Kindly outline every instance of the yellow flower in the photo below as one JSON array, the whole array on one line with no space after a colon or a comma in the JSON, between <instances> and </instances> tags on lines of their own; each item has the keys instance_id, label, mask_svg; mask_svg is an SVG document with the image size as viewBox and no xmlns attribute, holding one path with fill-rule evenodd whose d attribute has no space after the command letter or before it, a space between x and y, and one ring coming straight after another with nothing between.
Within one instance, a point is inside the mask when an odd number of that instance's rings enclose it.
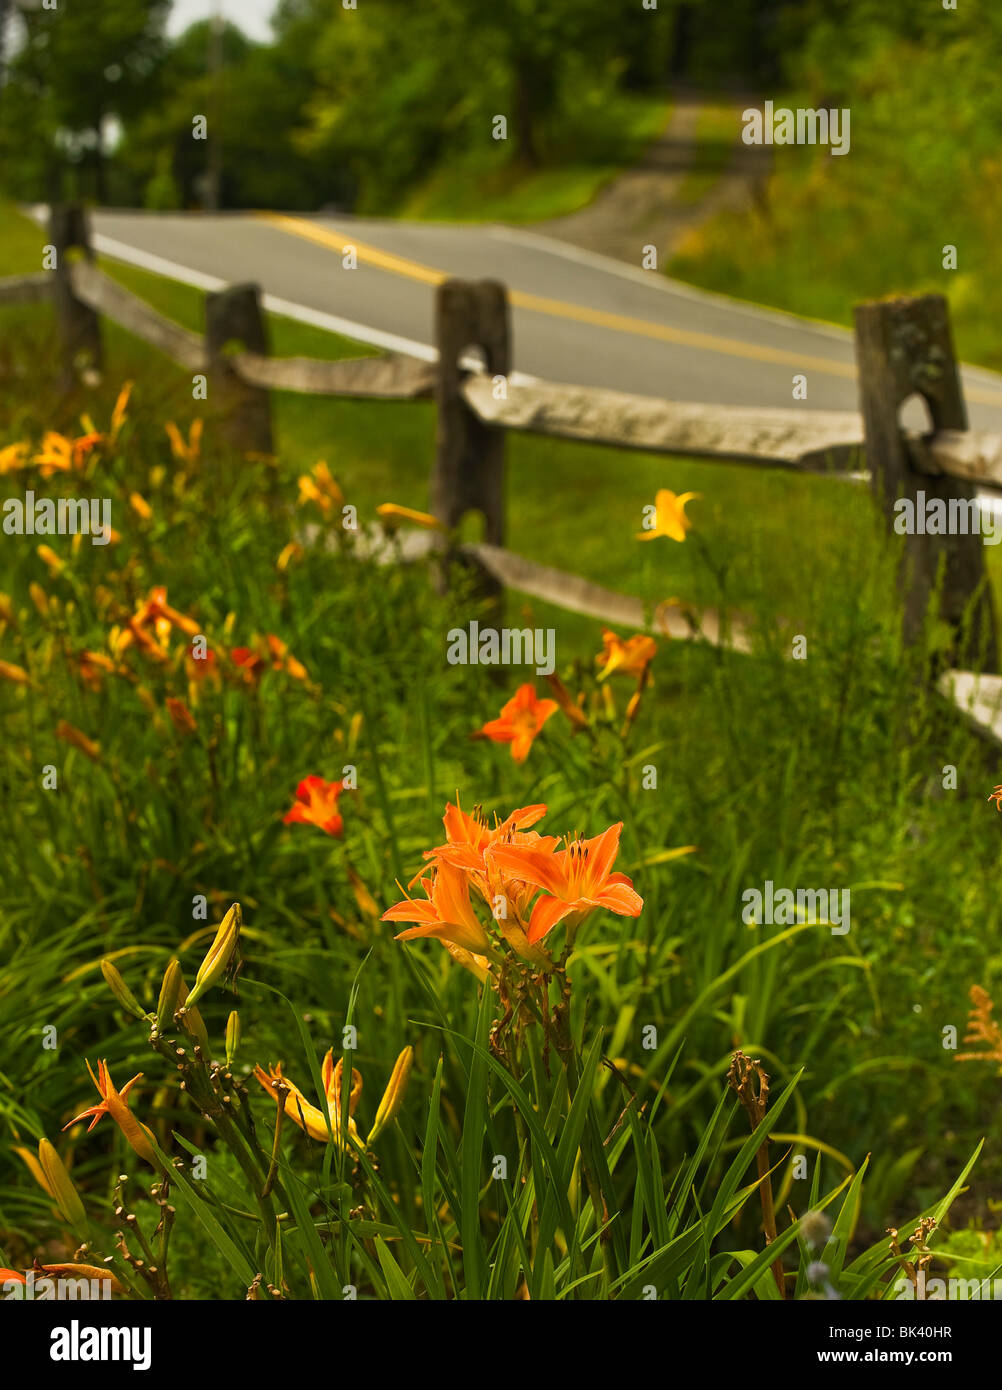
<instances>
[{"instance_id":1,"label":"yellow flower","mask_svg":"<svg viewBox=\"0 0 1002 1390\"><path fill-rule=\"evenodd\" d=\"M142 495L135 491L130 494L129 503L134 512L143 520L150 520L154 514L149 504Z\"/></svg>"},{"instance_id":2,"label":"yellow flower","mask_svg":"<svg viewBox=\"0 0 1002 1390\"><path fill-rule=\"evenodd\" d=\"M36 547L36 552L41 560L42 560L53 574L58 574L64 567L64 562L54 550L47 545L43 544Z\"/></svg>"},{"instance_id":3,"label":"yellow flower","mask_svg":"<svg viewBox=\"0 0 1002 1390\"><path fill-rule=\"evenodd\" d=\"M331 474L326 461L319 461L310 474L300 476L298 482L300 506L310 501L317 505L326 517L334 508L343 506L344 497L341 489Z\"/></svg>"},{"instance_id":4,"label":"yellow flower","mask_svg":"<svg viewBox=\"0 0 1002 1390\"><path fill-rule=\"evenodd\" d=\"M47 617L49 612L49 602L48 597L44 589L37 582L33 581L29 584L29 595L36 609L43 618Z\"/></svg>"},{"instance_id":5,"label":"yellow flower","mask_svg":"<svg viewBox=\"0 0 1002 1390\"><path fill-rule=\"evenodd\" d=\"M280 1084L285 1088L284 1113L313 1138L324 1143L328 1138L327 1118L321 1110L309 1102L300 1090L283 1076L281 1065L277 1064L266 1070L259 1066L255 1067L254 1076L277 1103L281 1097ZM341 1141L341 1123L343 1060L333 1063L333 1049L329 1049L323 1060L321 1074L331 1131L336 1143L347 1149L349 1145ZM360 1147L364 1147L353 1118L362 1087L361 1074L353 1067L348 1100L348 1136Z\"/></svg>"},{"instance_id":6,"label":"yellow flower","mask_svg":"<svg viewBox=\"0 0 1002 1390\"><path fill-rule=\"evenodd\" d=\"M65 720L60 720L55 731L56 737L76 748L93 761L99 761L101 756L99 745L86 736L83 732Z\"/></svg>"},{"instance_id":7,"label":"yellow flower","mask_svg":"<svg viewBox=\"0 0 1002 1390\"><path fill-rule=\"evenodd\" d=\"M23 467L27 459L29 445L25 442L20 442L0 448L0 477L6 473L15 471Z\"/></svg>"},{"instance_id":8,"label":"yellow flower","mask_svg":"<svg viewBox=\"0 0 1002 1390\"><path fill-rule=\"evenodd\" d=\"M613 672L634 676L642 675L656 654L657 645L653 638L639 633L625 640L609 629L604 628L602 632L603 651L595 657L596 663L602 668L598 674L598 680L603 680Z\"/></svg>"},{"instance_id":9,"label":"yellow flower","mask_svg":"<svg viewBox=\"0 0 1002 1390\"><path fill-rule=\"evenodd\" d=\"M687 502L701 495L697 493L689 492L678 495L667 489L662 489L657 492L655 502L655 525L637 534L637 539L649 540L661 537L667 537L679 542L683 542L687 531L691 529L692 523L686 516L684 509Z\"/></svg>"},{"instance_id":10,"label":"yellow flower","mask_svg":"<svg viewBox=\"0 0 1002 1390\"><path fill-rule=\"evenodd\" d=\"M301 559L305 552L303 546L292 540L281 551L276 562L276 568L281 572L285 572L292 562Z\"/></svg>"},{"instance_id":11,"label":"yellow flower","mask_svg":"<svg viewBox=\"0 0 1002 1390\"><path fill-rule=\"evenodd\" d=\"M199 460L202 434L203 430L203 423L201 419L195 419L190 427L188 440L186 442L177 427L172 420L165 425L165 430L168 436L173 457L178 463L193 463Z\"/></svg>"},{"instance_id":12,"label":"yellow flower","mask_svg":"<svg viewBox=\"0 0 1002 1390\"><path fill-rule=\"evenodd\" d=\"M115 441L125 421L128 402L131 394L133 383L128 381L122 386L116 401L111 418L110 435L111 442Z\"/></svg>"},{"instance_id":13,"label":"yellow flower","mask_svg":"<svg viewBox=\"0 0 1002 1390\"><path fill-rule=\"evenodd\" d=\"M407 522L424 528L442 531L446 529L441 521L433 515L396 504L389 503L379 505L376 510L382 521L385 528L391 531L396 530L402 522Z\"/></svg>"}]
</instances>

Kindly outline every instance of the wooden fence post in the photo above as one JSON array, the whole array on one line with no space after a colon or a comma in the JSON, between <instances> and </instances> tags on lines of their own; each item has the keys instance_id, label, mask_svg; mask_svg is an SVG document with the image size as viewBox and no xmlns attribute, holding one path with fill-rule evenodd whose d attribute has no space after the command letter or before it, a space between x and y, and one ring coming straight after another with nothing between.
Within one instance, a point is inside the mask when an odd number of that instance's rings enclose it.
<instances>
[{"instance_id":1,"label":"wooden fence post","mask_svg":"<svg viewBox=\"0 0 1002 1390\"><path fill-rule=\"evenodd\" d=\"M246 383L229 364L226 350L229 344L236 343L248 352L263 356L269 353L267 329L262 311L260 289L256 284L240 284L206 295L206 353L218 403L222 409L226 437L233 447L245 453L273 455L274 448L269 390Z\"/></svg>"},{"instance_id":2,"label":"wooden fence post","mask_svg":"<svg viewBox=\"0 0 1002 1390\"><path fill-rule=\"evenodd\" d=\"M431 505L433 513L452 531L469 511L479 511L485 519L485 542L498 546L504 545L505 519L504 478L505 435L503 429L484 424L468 406L459 389L466 370L459 361L469 349L482 352L488 377L507 377L510 370L510 323L506 288L498 281L484 280L476 282L450 279L439 286L436 301L436 337L439 355L436 395L438 413L435 462L431 482ZM483 573L479 586L486 594L499 594L501 585Z\"/></svg>"},{"instance_id":3,"label":"wooden fence post","mask_svg":"<svg viewBox=\"0 0 1002 1390\"><path fill-rule=\"evenodd\" d=\"M875 497L879 500L890 529L896 517L894 507L899 498L910 499L918 516L918 493L945 502L948 517L950 500L968 503L976 496L974 486L943 476L915 472L899 425L899 408L914 393L925 400L935 430L967 430L967 415L951 335L947 299L933 294L911 298L894 298L860 304L855 309L856 356L867 459ZM997 670L994 603L987 579L981 534L906 534L900 576L904 605L905 641L914 642L921 631L935 586L940 557L945 555L945 570L940 591L939 615L953 627L956 636L950 660L955 665Z\"/></svg>"},{"instance_id":4,"label":"wooden fence post","mask_svg":"<svg viewBox=\"0 0 1002 1390\"><path fill-rule=\"evenodd\" d=\"M102 364L102 346L99 319L95 311L76 297L72 282L72 264L69 253L72 248L80 248L89 262L94 260L87 215L81 204L53 205L50 212L49 238L56 254L54 288L54 300L62 360L61 387L70 390L82 373L99 371Z\"/></svg>"}]
</instances>

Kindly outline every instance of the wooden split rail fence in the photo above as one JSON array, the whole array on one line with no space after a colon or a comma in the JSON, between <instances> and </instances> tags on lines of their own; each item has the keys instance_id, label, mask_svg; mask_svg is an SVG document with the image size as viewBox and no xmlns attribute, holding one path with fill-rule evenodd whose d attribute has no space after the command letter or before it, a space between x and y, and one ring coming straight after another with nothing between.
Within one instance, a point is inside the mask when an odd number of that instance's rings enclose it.
<instances>
[{"instance_id":1,"label":"wooden split rail fence","mask_svg":"<svg viewBox=\"0 0 1002 1390\"><path fill-rule=\"evenodd\" d=\"M393 354L354 360L277 359L270 356L259 287L241 284L207 295L205 336L196 335L166 318L96 267L85 211L74 205L53 208L49 229L56 269L0 280L0 306L49 302L55 305L66 384L102 361L100 318L108 318L195 374L208 374L233 446L249 452L274 453L270 391L279 390L349 397L436 401L436 447L430 483L430 508L451 532L469 511L482 514L485 542L457 546L452 555L475 565L488 592L510 587L579 613L640 629L647 621L642 602L505 550L505 437L510 429L637 450L828 474L868 472L874 497L891 526L895 501L918 495L968 504L978 486L1002 490L1002 435L969 430L944 296L894 298L860 304L854 316L860 413L679 403L609 390L538 381L511 382L511 329L507 290L498 282L450 280L436 288L436 363ZM939 676L939 687L978 731L1002 744L1002 677L968 670L997 671L994 608L979 535L902 535L900 580L906 638L916 638L934 594L955 635L952 668ZM703 612L694 634L709 642L749 651L748 635L731 622L723 633L716 613ZM925 435L900 428L901 406L916 394L925 401L933 428ZM663 623L673 637L692 637L695 629L674 610Z\"/></svg>"}]
</instances>

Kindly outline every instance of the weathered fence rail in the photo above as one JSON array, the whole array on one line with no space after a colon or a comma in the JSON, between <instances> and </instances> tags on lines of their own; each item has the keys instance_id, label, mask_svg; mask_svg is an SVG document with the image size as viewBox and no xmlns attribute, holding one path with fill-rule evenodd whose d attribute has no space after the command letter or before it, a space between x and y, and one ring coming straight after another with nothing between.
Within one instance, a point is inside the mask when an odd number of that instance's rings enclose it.
<instances>
[{"instance_id":1,"label":"weathered fence rail","mask_svg":"<svg viewBox=\"0 0 1002 1390\"><path fill-rule=\"evenodd\" d=\"M206 297L206 334L200 337L165 317L95 266L86 216L78 207L53 208L50 231L56 269L0 280L0 305L55 303L67 379L101 359L100 317L108 318L194 373L207 373L215 380L233 442L248 451L273 453L270 393L277 390L361 398L436 401L438 425L430 488L432 509L451 531L470 510L484 515L485 543L456 546L448 553L477 565L487 591L512 587L577 612L638 628L647 620L641 602L505 550L504 439L510 430L638 450L857 477L864 468L890 527L898 499L925 495L965 506L974 502L973 484L1002 490L1002 435L969 430L945 297L934 295L876 301L856 308L856 342L861 412L732 407L667 401L615 391L540 381L524 384L510 380L511 338L507 291L498 282L450 280L436 287L436 363L394 355L335 361L271 357L258 286L237 285ZM996 670L995 615L978 535L901 535L901 583L906 637L915 638L933 595L955 634L953 656L957 666ZM939 676L939 688L981 732L1002 743L1002 678L953 668ZM751 643L742 624L705 610L695 622L675 609L658 615L666 631L747 652ZM916 394L925 401L934 428L925 434L902 429L899 416L904 402Z\"/></svg>"}]
</instances>

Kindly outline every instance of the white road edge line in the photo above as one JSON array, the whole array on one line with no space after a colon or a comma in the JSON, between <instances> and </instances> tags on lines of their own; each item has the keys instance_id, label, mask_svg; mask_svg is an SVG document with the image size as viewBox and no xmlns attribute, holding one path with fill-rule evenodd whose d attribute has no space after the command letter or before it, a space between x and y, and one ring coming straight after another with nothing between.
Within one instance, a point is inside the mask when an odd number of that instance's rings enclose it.
<instances>
[{"instance_id":1,"label":"white road edge line","mask_svg":"<svg viewBox=\"0 0 1002 1390\"><path fill-rule=\"evenodd\" d=\"M429 362L437 362L438 352L435 347L364 325L266 293L262 298L262 305L266 311L385 350ZM151 253L146 252L100 233L94 233L93 240L95 250L111 258L211 293L224 288L228 282ZM509 374L509 381L515 385L532 385L540 379L536 376L515 371ZM44 222L48 215L48 208L36 206L30 210L35 221ZM475 370L479 364L475 357L463 357L460 365Z\"/></svg>"}]
</instances>

